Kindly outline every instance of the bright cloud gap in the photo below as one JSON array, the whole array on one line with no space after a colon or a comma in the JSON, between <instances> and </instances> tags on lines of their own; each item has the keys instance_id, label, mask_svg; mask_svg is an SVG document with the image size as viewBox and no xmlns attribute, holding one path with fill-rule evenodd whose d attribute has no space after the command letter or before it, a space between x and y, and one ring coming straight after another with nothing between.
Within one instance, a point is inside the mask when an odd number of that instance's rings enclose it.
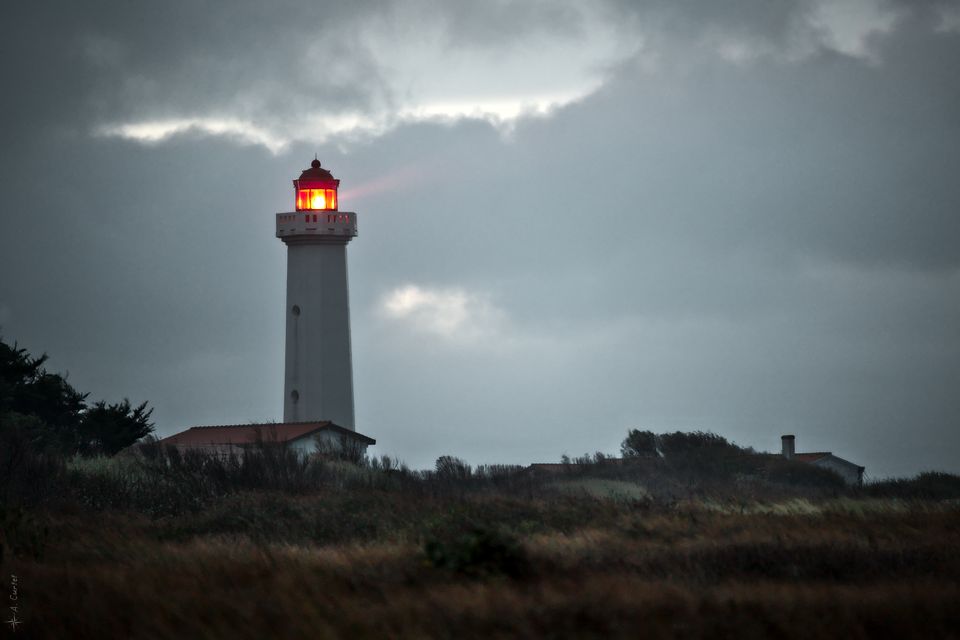
<instances>
[{"instance_id":1,"label":"bright cloud gap","mask_svg":"<svg viewBox=\"0 0 960 640\"><path fill-rule=\"evenodd\" d=\"M533 117L548 117L561 108L585 97L597 89L597 85L584 91L522 99L507 99L478 102L452 102L425 104L401 110L393 115L370 116L359 114L313 117L306 124L300 123L295 133L286 134L239 119L198 117L165 119L105 125L94 131L95 135L120 138L144 144L159 144L179 135L194 133L203 135L233 138L242 144L261 145L274 154L282 153L293 140L325 141L340 136L378 137L403 124L422 122L454 122L462 120L485 120L508 136L519 119Z\"/></svg>"},{"instance_id":2,"label":"bright cloud gap","mask_svg":"<svg viewBox=\"0 0 960 640\"><path fill-rule=\"evenodd\" d=\"M472 341L497 332L504 316L503 312L490 303L486 296L460 288L439 289L410 284L396 288L388 293L381 301L380 310L389 319L407 324L412 329L452 340Z\"/></svg>"},{"instance_id":3,"label":"bright cloud gap","mask_svg":"<svg viewBox=\"0 0 960 640\"><path fill-rule=\"evenodd\" d=\"M130 123L105 125L95 131L96 136L117 137L145 144L154 144L164 142L177 135L193 132L202 135L222 136L235 139L244 145L262 145L276 155L284 150L290 141L250 122L234 119L204 118L181 118L179 119L155 120Z\"/></svg>"}]
</instances>

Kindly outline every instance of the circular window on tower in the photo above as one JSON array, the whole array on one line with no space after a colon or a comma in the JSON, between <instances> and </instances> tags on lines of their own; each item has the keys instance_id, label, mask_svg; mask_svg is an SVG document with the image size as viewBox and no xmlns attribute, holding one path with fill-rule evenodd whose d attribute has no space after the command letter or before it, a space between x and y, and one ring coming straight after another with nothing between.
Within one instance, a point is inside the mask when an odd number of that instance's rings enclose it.
<instances>
[{"instance_id":1,"label":"circular window on tower","mask_svg":"<svg viewBox=\"0 0 960 640\"><path fill-rule=\"evenodd\" d=\"M291 313L295 316L299 316L301 312L301 308L297 305L293 305L291 311Z\"/></svg>"},{"instance_id":2,"label":"circular window on tower","mask_svg":"<svg viewBox=\"0 0 960 640\"><path fill-rule=\"evenodd\" d=\"M290 396L291 396L291 400L295 403L297 403L299 399L299 394L297 390L292 390Z\"/></svg>"}]
</instances>

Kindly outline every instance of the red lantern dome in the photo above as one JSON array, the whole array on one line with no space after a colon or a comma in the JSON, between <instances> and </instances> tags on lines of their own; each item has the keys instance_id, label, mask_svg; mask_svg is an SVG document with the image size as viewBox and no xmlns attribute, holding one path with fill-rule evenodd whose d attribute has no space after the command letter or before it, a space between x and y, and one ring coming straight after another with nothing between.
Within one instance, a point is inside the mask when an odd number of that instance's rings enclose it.
<instances>
[{"instance_id":1,"label":"red lantern dome","mask_svg":"<svg viewBox=\"0 0 960 640\"><path fill-rule=\"evenodd\" d=\"M322 210L331 211L338 211L337 191L340 181L334 177L328 170L321 168L320 160L314 159L311 164L311 168L303 171L299 179L293 180L296 197L296 211Z\"/></svg>"}]
</instances>

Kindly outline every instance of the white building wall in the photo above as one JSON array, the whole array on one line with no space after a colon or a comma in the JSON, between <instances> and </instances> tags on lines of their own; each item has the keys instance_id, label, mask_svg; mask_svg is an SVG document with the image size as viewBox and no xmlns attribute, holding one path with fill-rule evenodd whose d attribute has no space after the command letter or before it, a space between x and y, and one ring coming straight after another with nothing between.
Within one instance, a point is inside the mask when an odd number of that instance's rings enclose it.
<instances>
[{"instance_id":1,"label":"white building wall","mask_svg":"<svg viewBox=\"0 0 960 640\"><path fill-rule=\"evenodd\" d=\"M840 475L848 485L858 485L862 482L862 478L859 466L831 454L819 459L813 462L814 465L829 469L834 471Z\"/></svg>"},{"instance_id":2,"label":"white building wall","mask_svg":"<svg viewBox=\"0 0 960 640\"><path fill-rule=\"evenodd\" d=\"M314 453L316 449L316 441L313 434L303 437L296 440L290 441L287 446L291 449L302 455L308 455Z\"/></svg>"},{"instance_id":3,"label":"white building wall","mask_svg":"<svg viewBox=\"0 0 960 640\"><path fill-rule=\"evenodd\" d=\"M349 445L357 448L361 455L365 454L367 448L367 444L355 440L349 436L332 431L319 431L321 432L307 435L292 441L287 445L301 454L308 455L319 452L328 452L339 451L346 442Z\"/></svg>"},{"instance_id":4,"label":"white building wall","mask_svg":"<svg viewBox=\"0 0 960 640\"><path fill-rule=\"evenodd\" d=\"M327 420L351 430L355 429L346 244L350 236L285 237L288 257L287 267L286 344L284 410L284 422L320 421Z\"/></svg>"},{"instance_id":5,"label":"white building wall","mask_svg":"<svg viewBox=\"0 0 960 640\"><path fill-rule=\"evenodd\" d=\"M268 446L284 446L302 455L310 455L320 452L329 452L340 451L344 444L353 447L362 455L366 453L368 445L345 434L330 430L312 433L284 443L280 443L265 436L264 443ZM191 451L197 451L226 458L233 457L241 457L245 451L258 449L258 445L221 443L215 444L202 444L193 443L168 445L179 450L181 455Z\"/></svg>"}]
</instances>

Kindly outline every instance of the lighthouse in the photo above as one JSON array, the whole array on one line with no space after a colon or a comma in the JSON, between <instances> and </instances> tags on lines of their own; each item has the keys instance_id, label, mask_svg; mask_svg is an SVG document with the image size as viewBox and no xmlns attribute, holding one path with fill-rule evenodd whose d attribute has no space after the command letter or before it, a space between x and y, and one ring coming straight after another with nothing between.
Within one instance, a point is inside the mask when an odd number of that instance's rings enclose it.
<instances>
[{"instance_id":1,"label":"lighthouse","mask_svg":"<svg viewBox=\"0 0 960 640\"><path fill-rule=\"evenodd\" d=\"M315 158L294 182L295 211L276 214L276 235L286 246L287 252L285 373L283 418L285 423L326 421L355 432L347 258L347 245L357 234L356 213L339 211L338 200L339 181Z\"/></svg>"},{"instance_id":2,"label":"lighthouse","mask_svg":"<svg viewBox=\"0 0 960 640\"><path fill-rule=\"evenodd\" d=\"M356 213L339 211L338 202L339 181L316 160L293 181L295 210L276 214L276 235L287 247L286 333L283 423L195 426L161 440L161 445L182 451L195 450L222 456L244 456L252 447L255 451L267 443L278 444L304 455L332 455L359 463L376 440L357 432L354 419L350 322L346 251L346 246L357 234Z\"/></svg>"}]
</instances>

